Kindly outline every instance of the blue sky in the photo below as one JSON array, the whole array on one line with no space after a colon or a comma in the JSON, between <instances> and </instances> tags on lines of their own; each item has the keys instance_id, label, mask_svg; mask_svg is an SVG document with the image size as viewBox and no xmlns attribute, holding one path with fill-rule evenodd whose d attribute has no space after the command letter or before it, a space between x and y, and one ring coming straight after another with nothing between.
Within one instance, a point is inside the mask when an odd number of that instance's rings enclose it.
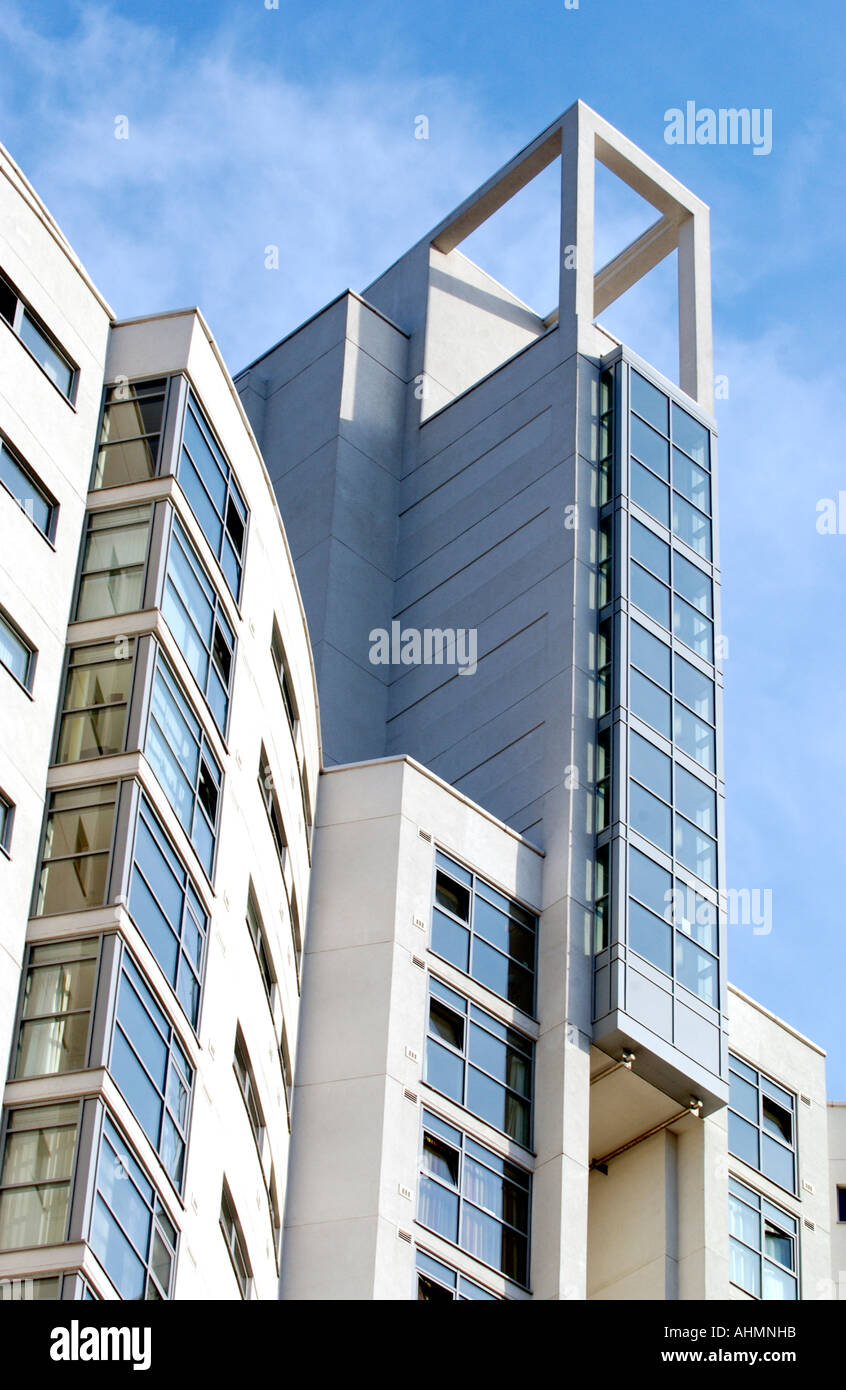
<instances>
[{"instance_id":1,"label":"blue sky","mask_svg":"<svg viewBox=\"0 0 846 1390\"><path fill-rule=\"evenodd\" d=\"M738 926L729 935L732 980L828 1049L830 1093L846 1099L846 1054L841 1001L846 952L840 874L846 879L846 659L841 635L846 604L846 535L818 535L816 503L846 489L844 373L841 344L844 307L843 236L846 166L842 0L640 0L582 0L571 10L560 0L495 6L478 0L399 5L382 0L265 4L263 0L90 4L6 1L0 14L4 77L0 98L0 137L28 175L119 316L200 304L234 372L348 285L359 290L577 97L585 100L695 191L712 209L716 371L728 379L729 398L719 402L722 560L724 587L728 885L773 893L773 926L769 936ZM548 186L527 193L537 215L527 231L516 214L506 241L489 236L463 248L544 313L553 305L554 285L544 242ZM699 106L772 109L773 152L755 157L749 147L675 146L664 143L664 112L691 100ZM644 325L667 305L666 269L608 324L661 366L672 343L669 326L644 339ZM631 201L603 187L611 251L640 225ZM279 246L279 272L264 269L267 245ZM418 114L429 118L429 140L412 138ZM130 139L113 138L118 115L129 117Z\"/></svg>"}]
</instances>

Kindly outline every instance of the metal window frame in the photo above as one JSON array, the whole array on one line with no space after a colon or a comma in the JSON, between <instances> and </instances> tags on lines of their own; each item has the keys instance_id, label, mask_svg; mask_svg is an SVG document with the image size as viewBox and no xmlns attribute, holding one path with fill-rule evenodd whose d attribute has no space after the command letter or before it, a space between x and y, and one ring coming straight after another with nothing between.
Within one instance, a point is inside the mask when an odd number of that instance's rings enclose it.
<instances>
[{"instance_id":1,"label":"metal window frame","mask_svg":"<svg viewBox=\"0 0 846 1390\"><path fill-rule=\"evenodd\" d=\"M758 1135L758 1165L747 1164L750 1168L782 1191L798 1197L799 1185L799 1137L797 1093L764 1072L755 1064L729 1051L729 1082L733 1073L757 1090L757 1121L753 1121L732 1107L729 1098L728 1111L755 1128ZM764 1091L762 1083L767 1082L793 1097L794 1106L791 1113L793 1138L792 1145L763 1129L763 1109ZM793 1188L788 1188L764 1171L760 1165L763 1151L762 1139L765 1135L793 1155ZM757 1082L753 1083L732 1066L735 1059L757 1074ZM748 1162L739 1154L735 1154L729 1149L732 1156L744 1163ZM769 1096L770 1100L781 1108L786 1109L775 1097Z\"/></svg>"},{"instance_id":2,"label":"metal window frame","mask_svg":"<svg viewBox=\"0 0 846 1390\"><path fill-rule=\"evenodd\" d=\"M761 1293L757 1295L740 1285L735 1285L756 1301L774 1301L765 1299L763 1293L763 1283L764 1265L769 1264L787 1274L795 1281L796 1299L790 1301L802 1301L801 1266L801 1222L798 1218L738 1177L730 1173L730 1179L759 1201L757 1207L729 1188L729 1206L732 1199L742 1202L759 1217L760 1247L755 1248L729 1232L729 1245L733 1241L744 1249L755 1255L758 1260ZM792 1231L786 1228L781 1233L791 1241L794 1257L794 1268L787 1266L767 1255L765 1249L765 1225L767 1218L762 1207L765 1202L788 1219L796 1228Z\"/></svg>"},{"instance_id":3,"label":"metal window frame","mask_svg":"<svg viewBox=\"0 0 846 1390\"><path fill-rule=\"evenodd\" d=\"M5 323L35 364L70 407L75 411L81 370L27 299L23 296L4 270L0 269L0 278L15 297L16 303L12 323L0 315L0 321ZM68 391L64 391L53 379L21 335L20 326L24 313L28 316L33 325L57 355L63 360L70 371L70 381Z\"/></svg>"}]
</instances>

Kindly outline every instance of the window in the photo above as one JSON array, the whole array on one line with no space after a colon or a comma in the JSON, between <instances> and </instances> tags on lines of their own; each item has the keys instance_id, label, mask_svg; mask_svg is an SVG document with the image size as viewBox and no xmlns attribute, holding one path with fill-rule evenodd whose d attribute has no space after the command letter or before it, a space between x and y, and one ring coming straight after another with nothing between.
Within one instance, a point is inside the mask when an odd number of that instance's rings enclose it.
<instances>
[{"instance_id":1,"label":"window","mask_svg":"<svg viewBox=\"0 0 846 1390\"><path fill-rule=\"evenodd\" d=\"M225 615L221 602L205 572L178 519L174 517L169 549L162 612L188 665L207 701L219 730L225 736L234 664L235 635Z\"/></svg>"},{"instance_id":2,"label":"window","mask_svg":"<svg viewBox=\"0 0 846 1390\"><path fill-rule=\"evenodd\" d=\"M272 1000L276 981L267 944L266 937L252 882L250 882L247 899L246 918L247 927L255 948L262 977L269 999Z\"/></svg>"},{"instance_id":3,"label":"window","mask_svg":"<svg viewBox=\"0 0 846 1390\"><path fill-rule=\"evenodd\" d=\"M717 1007L719 1002L718 922L716 905L681 881L636 848L629 846L628 946L712 1007Z\"/></svg>"},{"instance_id":4,"label":"window","mask_svg":"<svg viewBox=\"0 0 846 1390\"><path fill-rule=\"evenodd\" d=\"M422 1155L419 1190L418 1222L520 1284L528 1284L528 1242L531 1174L424 1110Z\"/></svg>"},{"instance_id":5,"label":"window","mask_svg":"<svg viewBox=\"0 0 846 1390\"><path fill-rule=\"evenodd\" d=\"M55 762L62 764L120 753L124 748L128 706L133 674L134 639L122 637L112 642L70 648Z\"/></svg>"},{"instance_id":6,"label":"window","mask_svg":"<svg viewBox=\"0 0 846 1390\"><path fill-rule=\"evenodd\" d=\"M710 437L706 428L673 402L670 413L668 398L633 370L630 375L631 409L631 494L634 501L704 559L710 561L712 557L710 464Z\"/></svg>"},{"instance_id":7,"label":"window","mask_svg":"<svg viewBox=\"0 0 846 1390\"><path fill-rule=\"evenodd\" d=\"M292 888L289 906L293 949L297 980L298 990L300 985L302 954L302 937L295 889Z\"/></svg>"},{"instance_id":8,"label":"window","mask_svg":"<svg viewBox=\"0 0 846 1390\"><path fill-rule=\"evenodd\" d=\"M74 1102L33 1106L9 1111L2 1168L0 1172L0 1249L6 1250L54 1244L65 1240L78 1125L79 1105Z\"/></svg>"},{"instance_id":9,"label":"window","mask_svg":"<svg viewBox=\"0 0 846 1390\"><path fill-rule=\"evenodd\" d=\"M629 741L629 820L633 828L667 854L674 853L678 862L712 887L717 883L716 796L714 789L686 770L648 740L632 730Z\"/></svg>"},{"instance_id":10,"label":"window","mask_svg":"<svg viewBox=\"0 0 846 1390\"><path fill-rule=\"evenodd\" d=\"M0 438L0 483L26 514L39 531L49 540L53 540L59 506L37 479L30 468L4 438Z\"/></svg>"},{"instance_id":11,"label":"window","mask_svg":"<svg viewBox=\"0 0 846 1390\"><path fill-rule=\"evenodd\" d=\"M601 507L611 500L613 486L614 432L614 373L612 368L601 372L599 399L599 473L598 504Z\"/></svg>"},{"instance_id":12,"label":"window","mask_svg":"<svg viewBox=\"0 0 846 1390\"><path fill-rule=\"evenodd\" d=\"M298 719L298 708L293 692L293 686L281 636L276 618L274 616L271 645L271 652L274 665L279 681L283 702L291 731L295 732Z\"/></svg>"},{"instance_id":13,"label":"window","mask_svg":"<svg viewBox=\"0 0 846 1390\"><path fill-rule=\"evenodd\" d=\"M140 609L143 603L144 578L152 509L150 503L136 506L89 513L82 555L82 568L74 618L78 621L123 614Z\"/></svg>"},{"instance_id":14,"label":"window","mask_svg":"<svg viewBox=\"0 0 846 1390\"><path fill-rule=\"evenodd\" d=\"M601 609L610 602L612 595L613 564L612 543L612 524L611 517L600 520L598 535L598 567L597 590L597 608Z\"/></svg>"},{"instance_id":15,"label":"window","mask_svg":"<svg viewBox=\"0 0 846 1390\"><path fill-rule=\"evenodd\" d=\"M735 1178L729 1177L730 1280L755 1298L767 1300L798 1300L797 1256L798 1221Z\"/></svg>"},{"instance_id":16,"label":"window","mask_svg":"<svg viewBox=\"0 0 846 1390\"><path fill-rule=\"evenodd\" d=\"M92 489L105 488L149 480L157 475L167 379L159 379L132 383L122 382L107 388Z\"/></svg>"},{"instance_id":17,"label":"window","mask_svg":"<svg viewBox=\"0 0 846 1390\"><path fill-rule=\"evenodd\" d=\"M261 1160L264 1150L265 1124L254 1075L241 1029L237 1027L233 1061L233 1066L240 1091L244 1100L251 1129Z\"/></svg>"},{"instance_id":18,"label":"window","mask_svg":"<svg viewBox=\"0 0 846 1390\"><path fill-rule=\"evenodd\" d=\"M228 1186L224 1180L221 1203L220 1225L232 1263L242 1299L249 1299L252 1281L252 1272L242 1228L237 1216Z\"/></svg>"},{"instance_id":19,"label":"window","mask_svg":"<svg viewBox=\"0 0 846 1390\"><path fill-rule=\"evenodd\" d=\"M31 692L34 678L36 655L35 650L7 614L0 610L0 664L27 690Z\"/></svg>"},{"instance_id":20,"label":"window","mask_svg":"<svg viewBox=\"0 0 846 1390\"><path fill-rule=\"evenodd\" d=\"M286 1102L290 1117L290 1111L293 1087L293 1077L287 1033L287 1029L283 1020L281 1028L281 1035L279 1040L281 1065L286 1098Z\"/></svg>"},{"instance_id":21,"label":"window","mask_svg":"<svg viewBox=\"0 0 846 1390\"><path fill-rule=\"evenodd\" d=\"M0 315L9 325L45 373L69 401L73 402L78 374L78 370L60 347L50 332L9 280L0 272Z\"/></svg>"},{"instance_id":22,"label":"window","mask_svg":"<svg viewBox=\"0 0 846 1390\"><path fill-rule=\"evenodd\" d=\"M44 1277L34 1277L4 1278L0 1283L0 1301L37 1301L41 1300L56 1301L61 1297L61 1275Z\"/></svg>"},{"instance_id":23,"label":"window","mask_svg":"<svg viewBox=\"0 0 846 1390\"><path fill-rule=\"evenodd\" d=\"M429 1301L456 1300L501 1301L498 1296L488 1291L419 1248L416 1253L417 1287L417 1301Z\"/></svg>"},{"instance_id":24,"label":"window","mask_svg":"<svg viewBox=\"0 0 846 1390\"><path fill-rule=\"evenodd\" d=\"M182 447L177 476L191 508L221 567L233 596L239 599L246 538L247 508L228 462L218 445L192 392L186 408Z\"/></svg>"},{"instance_id":25,"label":"window","mask_svg":"<svg viewBox=\"0 0 846 1390\"><path fill-rule=\"evenodd\" d=\"M202 990L205 947L208 929L208 918L193 881L147 800L142 796L139 806L129 896L129 912L165 975L175 990L187 1017L196 1031Z\"/></svg>"},{"instance_id":26,"label":"window","mask_svg":"<svg viewBox=\"0 0 846 1390\"><path fill-rule=\"evenodd\" d=\"M96 1194L91 1222L90 1245L123 1300L167 1300L171 1295L177 1244L177 1232L151 1182L107 1115L104 1120L97 1167Z\"/></svg>"},{"instance_id":27,"label":"window","mask_svg":"<svg viewBox=\"0 0 846 1390\"><path fill-rule=\"evenodd\" d=\"M14 817L14 806L1 791L0 793L0 850L8 854L10 849L12 828Z\"/></svg>"},{"instance_id":28,"label":"window","mask_svg":"<svg viewBox=\"0 0 846 1390\"><path fill-rule=\"evenodd\" d=\"M535 916L438 850L436 856L436 882L431 935L431 950L528 1014L533 1012L537 920Z\"/></svg>"},{"instance_id":29,"label":"window","mask_svg":"<svg viewBox=\"0 0 846 1390\"><path fill-rule=\"evenodd\" d=\"M597 848L595 858L594 881L594 951L598 952L605 949L609 943L609 909L610 895L609 848L607 844Z\"/></svg>"},{"instance_id":30,"label":"window","mask_svg":"<svg viewBox=\"0 0 846 1390\"><path fill-rule=\"evenodd\" d=\"M67 1072L84 1068L87 1063L89 1027L97 970L99 939L93 937L33 945L29 949L25 978L24 998L13 1075L15 1079Z\"/></svg>"},{"instance_id":31,"label":"window","mask_svg":"<svg viewBox=\"0 0 846 1390\"><path fill-rule=\"evenodd\" d=\"M729 1151L778 1185L792 1192L796 1192L796 1173L795 1096L735 1056L730 1054Z\"/></svg>"},{"instance_id":32,"label":"window","mask_svg":"<svg viewBox=\"0 0 846 1390\"><path fill-rule=\"evenodd\" d=\"M263 743L261 749L258 784L268 817L273 838L281 867L284 871L287 843L281 812L275 791L273 777Z\"/></svg>"},{"instance_id":33,"label":"window","mask_svg":"<svg viewBox=\"0 0 846 1390\"><path fill-rule=\"evenodd\" d=\"M606 729L598 732L596 747L596 796L595 828L598 833L610 824L611 804L611 729Z\"/></svg>"},{"instance_id":34,"label":"window","mask_svg":"<svg viewBox=\"0 0 846 1390\"><path fill-rule=\"evenodd\" d=\"M433 978L430 982L426 1068L426 1082L528 1149L531 1143L533 1043Z\"/></svg>"},{"instance_id":35,"label":"window","mask_svg":"<svg viewBox=\"0 0 846 1390\"><path fill-rule=\"evenodd\" d=\"M116 804L117 784L113 782L92 786L77 787L51 792L50 797L36 904L36 915L77 911L104 904L107 899L107 880Z\"/></svg>"},{"instance_id":36,"label":"window","mask_svg":"<svg viewBox=\"0 0 846 1390\"><path fill-rule=\"evenodd\" d=\"M222 780L222 772L197 719L161 651L157 655L145 752L169 801L190 839L207 874L211 876L215 845Z\"/></svg>"},{"instance_id":37,"label":"window","mask_svg":"<svg viewBox=\"0 0 846 1390\"><path fill-rule=\"evenodd\" d=\"M838 1186L836 1190L837 1202L837 1219L838 1223L842 1223L846 1222L846 1187L842 1186Z\"/></svg>"},{"instance_id":38,"label":"window","mask_svg":"<svg viewBox=\"0 0 846 1390\"><path fill-rule=\"evenodd\" d=\"M597 650L597 718L609 712L611 701L612 625L610 619L606 619L599 623Z\"/></svg>"},{"instance_id":39,"label":"window","mask_svg":"<svg viewBox=\"0 0 846 1390\"><path fill-rule=\"evenodd\" d=\"M161 1159L165 1169L178 1190L182 1187L190 1102L194 1073L169 1020L154 998L128 953L124 948L109 1069L136 1118Z\"/></svg>"},{"instance_id":40,"label":"window","mask_svg":"<svg viewBox=\"0 0 846 1390\"><path fill-rule=\"evenodd\" d=\"M669 647L632 619L630 623L630 708L634 713L711 772L716 766L714 681L679 654L672 656Z\"/></svg>"}]
</instances>

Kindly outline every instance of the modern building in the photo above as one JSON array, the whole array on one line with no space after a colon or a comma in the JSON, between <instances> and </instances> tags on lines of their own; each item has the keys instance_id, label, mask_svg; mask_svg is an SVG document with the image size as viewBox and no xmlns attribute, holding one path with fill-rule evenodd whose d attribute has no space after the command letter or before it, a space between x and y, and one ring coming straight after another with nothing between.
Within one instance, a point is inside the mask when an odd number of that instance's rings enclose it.
<instances>
[{"instance_id":1,"label":"modern building","mask_svg":"<svg viewBox=\"0 0 846 1390\"><path fill-rule=\"evenodd\" d=\"M9 1060L0 1143L0 1289L6 1297L376 1299L781 1299L837 1297L846 1148L826 1093L822 1051L727 984L718 545L707 207L580 102L363 292L344 294L232 380L198 310L117 323L19 168L2 152L0 499L7 541L0 567L0 893L0 1029ZM459 243L555 160L561 165L560 301L542 318L460 253ZM672 251L678 258L679 377L669 381L598 324L604 310ZM594 275L594 167L597 159L657 209L653 226Z\"/></svg>"}]
</instances>

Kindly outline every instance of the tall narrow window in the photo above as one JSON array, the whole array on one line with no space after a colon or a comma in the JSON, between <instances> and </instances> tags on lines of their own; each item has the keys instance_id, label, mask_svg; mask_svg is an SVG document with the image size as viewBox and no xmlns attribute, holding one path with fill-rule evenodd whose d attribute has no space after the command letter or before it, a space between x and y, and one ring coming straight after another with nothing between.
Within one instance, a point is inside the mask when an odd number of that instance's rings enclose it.
<instances>
[{"instance_id":1,"label":"tall narrow window","mask_svg":"<svg viewBox=\"0 0 846 1390\"><path fill-rule=\"evenodd\" d=\"M0 1170L0 1249L7 1250L60 1243L65 1241L79 1113L79 1102L21 1107L9 1112L3 1161Z\"/></svg>"},{"instance_id":2,"label":"tall narrow window","mask_svg":"<svg viewBox=\"0 0 846 1390\"><path fill-rule=\"evenodd\" d=\"M108 868L113 835L117 784L113 782L94 786L76 787L52 792L50 796L36 905L36 915L76 911L104 904L106 899Z\"/></svg>"},{"instance_id":3,"label":"tall narrow window","mask_svg":"<svg viewBox=\"0 0 846 1390\"><path fill-rule=\"evenodd\" d=\"M82 569L75 615L77 621L123 614L140 609L143 601L144 579L152 510L150 503L136 506L90 512L83 547Z\"/></svg>"},{"instance_id":4,"label":"tall narrow window","mask_svg":"<svg viewBox=\"0 0 846 1390\"><path fill-rule=\"evenodd\" d=\"M228 1186L224 1180L221 1202L220 1226L230 1257L242 1299L249 1299L252 1283L252 1270L243 1233Z\"/></svg>"},{"instance_id":5,"label":"tall narrow window","mask_svg":"<svg viewBox=\"0 0 846 1390\"><path fill-rule=\"evenodd\" d=\"M795 1096L772 1080L734 1055L730 1055L729 1142L729 1152L792 1193L796 1191L796 1115Z\"/></svg>"},{"instance_id":6,"label":"tall narrow window","mask_svg":"<svg viewBox=\"0 0 846 1390\"><path fill-rule=\"evenodd\" d=\"M246 1109L250 1126L261 1159L264 1153L265 1124L254 1075L243 1035L239 1027L236 1034L233 1062L233 1067Z\"/></svg>"},{"instance_id":7,"label":"tall narrow window","mask_svg":"<svg viewBox=\"0 0 846 1390\"><path fill-rule=\"evenodd\" d=\"M69 401L74 401L78 373L78 369L60 346L41 319L23 298L6 276L0 273L0 315L9 325L47 376Z\"/></svg>"},{"instance_id":8,"label":"tall narrow window","mask_svg":"<svg viewBox=\"0 0 846 1390\"><path fill-rule=\"evenodd\" d=\"M124 949L109 1068L119 1088L154 1148L177 1189L182 1187L190 1103L194 1073L170 1021L155 999L128 953Z\"/></svg>"},{"instance_id":9,"label":"tall narrow window","mask_svg":"<svg viewBox=\"0 0 846 1390\"><path fill-rule=\"evenodd\" d=\"M274 786L273 776L264 745L262 743L261 750L258 782L262 799L266 809L274 842L281 866L284 871L287 848L287 839L280 809Z\"/></svg>"},{"instance_id":10,"label":"tall narrow window","mask_svg":"<svg viewBox=\"0 0 846 1390\"><path fill-rule=\"evenodd\" d=\"M178 518L174 517L169 549L162 612L190 669L207 701L219 730L225 736L234 665L235 635L227 619L221 602Z\"/></svg>"},{"instance_id":11,"label":"tall narrow window","mask_svg":"<svg viewBox=\"0 0 846 1390\"><path fill-rule=\"evenodd\" d=\"M246 924L255 949L262 978L268 997L272 1001L276 981L265 932L252 883L251 881L248 892L246 911Z\"/></svg>"},{"instance_id":12,"label":"tall narrow window","mask_svg":"<svg viewBox=\"0 0 846 1390\"><path fill-rule=\"evenodd\" d=\"M177 1232L152 1184L108 1116L104 1121L97 1168L96 1193L91 1223L90 1244L122 1299L156 1301L171 1297L177 1242Z\"/></svg>"},{"instance_id":13,"label":"tall narrow window","mask_svg":"<svg viewBox=\"0 0 846 1390\"><path fill-rule=\"evenodd\" d=\"M18 1035L14 1073L16 1079L73 1071L86 1067L90 1020L97 966L99 938L91 937L30 946L27 962L22 1017Z\"/></svg>"},{"instance_id":14,"label":"tall narrow window","mask_svg":"<svg viewBox=\"0 0 846 1390\"><path fill-rule=\"evenodd\" d=\"M0 609L0 662L13 677L27 690L32 690L35 667L35 650L20 630L4 612Z\"/></svg>"},{"instance_id":15,"label":"tall narrow window","mask_svg":"<svg viewBox=\"0 0 846 1390\"><path fill-rule=\"evenodd\" d=\"M49 541L54 537L58 505L35 476L29 467L5 439L0 438L0 483L34 524Z\"/></svg>"},{"instance_id":16,"label":"tall narrow window","mask_svg":"<svg viewBox=\"0 0 846 1390\"><path fill-rule=\"evenodd\" d=\"M165 378L138 382L123 382L107 388L101 431L92 489L105 488L149 480L157 474L159 450L167 382Z\"/></svg>"},{"instance_id":17,"label":"tall narrow window","mask_svg":"<svg viewBox=\"0 0 846 1390\"><path fill-rule=\"evenodd\" d=\"M222 772L199 722L163 654L158 651L145 750L149 761L175 812L192 842L206 873L211 876L217 831L222 780Z\"/></svg>"},{"instance_id":18,"label":"tall narrow window","mask_svg":"<svg viewBox=\"0 0 846 1390\"><path fill-rule=\"evenodd\" d=\"M431 950L528 1014L533 1011L537 918L516 901L507 897L442 852L437 850L435 897L432 920Z\"/></svg>"},{"instance_id":19,"label":"tall narrow window","mask_svg":"<svg viewBox=\"0 0 846 1390\"><path fill-rule=\"evenodd\" d=\"M729 1177L730 1281L755 1298L781 1301L798 1299L798 1222L790 1215L735 1178Z\"/></svg>"},{"instance_id":20,"label":"tall narrow window","mask_svg":"<svg viewBox=\"0 0 846 1390\"><path fill-rule=\"evenodd\" d=\"M122 638L117 641L70 648L56 756L56 763L74 762L123 752L129 697L131 691L135 639Z\"/></svg>"},{"instance_id":21,"label":"tall narrow window","mask_svg":"<svg viewBox=\"0 0 846 1390\"><path fill-rule=\"evenodd\" d=\"M138 814L129 898L130 914L176 993L191 1024L196 1030L203 982L205 947L208 929L208 918L192 878L147 800L142 796Z\"/></svg>"},{"instance_id":22,"label":"tall narrow window","mask_svg":"<svg viewBox=\"0 0 846 1390\"><path fill-rule=\"evenodd\" d=\"M14 811L13 803L0 791L0 850L8 854L10 850Z\"/></svg>"},{"instance_id":23,"label":"tall narrow window","mask_svg":"<svg viewBox=\"0 0 846 1390\"><path fill-rule=\"evenodd\" d=\"M245 502L228 461L219 446L194 395L190 393L185 415L182 450L177 476L191 508L222 569L233 596L238 600L240 593L248 514Z\"/></svg>"},{"instance_id":24,"label":"tall narrow window","mask_svg":"<svg viewBox=\"0 0 846 1390\"><path fill-rule=\"evenodd\" d=\"M271 652L274 665L280 685L283 703L291 730L295 731L298 720L297 704L293 692L293 687L282 640L277 621L274 617L272 632Z\"/></svg>"}]
</instances>

